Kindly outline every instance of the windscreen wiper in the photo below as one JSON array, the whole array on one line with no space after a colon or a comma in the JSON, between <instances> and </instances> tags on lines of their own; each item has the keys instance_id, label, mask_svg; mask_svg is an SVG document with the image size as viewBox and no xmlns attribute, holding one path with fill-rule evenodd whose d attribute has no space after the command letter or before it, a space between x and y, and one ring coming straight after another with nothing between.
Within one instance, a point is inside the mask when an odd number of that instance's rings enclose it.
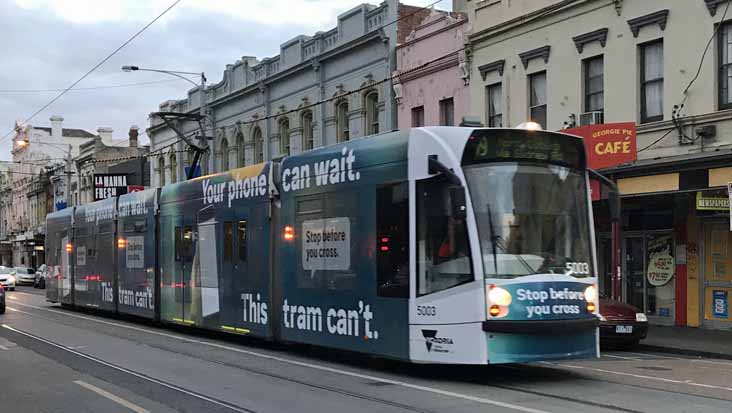
<instances>
[{"instance_id":1,"label":"windscreen wiper","mask_svg":"<svg viewBox=\"0 0 732 413\"><path fill-rule=\"evenodd\" d=\"M494 227L490 205L489 203L486 204L488 215L489 224L490 232L490 236L492 247L492 251L494 263L494 274L498 277L497 262L497 247L501 248L504 253L508 253L506 247L503 245L501 236L497 235ZM519 254L511 254L516 257L521 264L530 271L528 275L536 274L536 270Z\"/></svg>"}]
</instances>

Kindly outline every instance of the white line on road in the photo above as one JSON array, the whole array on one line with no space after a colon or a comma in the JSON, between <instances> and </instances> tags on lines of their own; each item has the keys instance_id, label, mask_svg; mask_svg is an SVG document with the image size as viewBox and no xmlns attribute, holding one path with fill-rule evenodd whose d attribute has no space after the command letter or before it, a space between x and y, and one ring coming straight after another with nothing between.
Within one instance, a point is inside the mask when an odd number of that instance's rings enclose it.
<instances>
[{"instance_id":1,"label":"white line on road","mask_svg":"<svg viewBox=\"0 0 732 413\"><path fill-rule=\"evenodd\" d=\"M75 380L74 383L96 393L101 396L113 401L137 413L149 413L149 411L135 404L113 394L105 390L81 380Z\"/></svg>"},{"instance_id":2,"label":"white line on road","mask_svg":"<svg viewBox=\"0 0 732 413\"><path fill-rule=\"evenodd\" d=\"M636 378L649 380L653 380L668 383L679 384L721 390L732 391L732 388L727 387L703 384L694 382L690 380L679 380L656 377L623 372L616 371L585 366L581 366L561 363L543 362L539 362L542 364L569 368L574 369L587 370Z\"/></svg>"},{"instance_id":3,"label":"white line on road","mask_svg":"<svg viewBox=\"0 0 732 413\"><path fill-rule=\"evenodd\" d=\"M45 339L17 329L5 324L0 324L4 328L14 332L42 342L52 346L66 351L86 359L134 376L185 394L226 408L235 411L242 413L250 413L251 411L238 408L234 406L210 398L200 394L194 393L177 386L169 384L145 375L136 372L104 361L99 359Z\"/></svg>"},{"instance_id":4,"label":"white line on road","mask_svg":"<svg viewBox=\"0 0 732 413\"><path fill-rule=\"evenodd\" d=\"M641 361L642 359L631 357L620 356L608 354L601 354L602 357L606 357L620 359L624 360Z\"/></svg>"},{"instance_id":5,"label":"white line on road","mask_svg":"<svg viewBox=\"0 0 732 413\"><path fill-rule=\"evenodd\" d=\"M105 324L175 339L187 342L231 351L256 357L309 368L366 380L401 386L407 388L474 402L484 404L502 407L513 410L529 413L550 413L546 411L471 395L444 390L438 388L419 385L407 382L374 376L295 360L242 349L205 341L197 340L181 336L113 322L93 318L27 304L15 303L23 306L51 312ZM5 328L13 328L3 324Z\"/></svg>"},{"instance_id":6,"label":"white line on road","mask_svg":"<svg viewBox=\"0 0 732 413\"><path fill-rule=\"evenodd\" d=\"M8 351L9 349L9 348L3 345L0 345L0 350Z\"/></svg>"}]
</instances>

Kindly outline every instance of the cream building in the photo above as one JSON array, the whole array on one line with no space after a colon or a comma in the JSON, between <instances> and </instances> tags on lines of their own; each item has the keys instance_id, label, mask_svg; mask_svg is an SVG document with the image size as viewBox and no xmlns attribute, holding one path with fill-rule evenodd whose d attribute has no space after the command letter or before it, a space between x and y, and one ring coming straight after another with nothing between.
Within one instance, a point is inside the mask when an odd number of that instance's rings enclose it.
<instances>
[{"instance_id":1,"label":"cream building","mask_svg":"<svg viewBox=\"0 0 732 413\"><path fill-rule=\"evenodd\" d=\"M455 0L455 10L467 13L472 26L466 37L466 47L471 59L471 113L490 126L515 126L530 119L541 122L546 130L559 130L570 124L636 122L638 161L602 171L617 182L623 195L622 281L623 299L645 310L651 320L658 323L723 328L732 327L732 244L726 186L732 179L732 13L726 0ZM609 232L604 204L596 203L601 289L609 291ZM661 256L672 260L670 281L661 285L649 275Z\"/></svg>"}]
</instances>

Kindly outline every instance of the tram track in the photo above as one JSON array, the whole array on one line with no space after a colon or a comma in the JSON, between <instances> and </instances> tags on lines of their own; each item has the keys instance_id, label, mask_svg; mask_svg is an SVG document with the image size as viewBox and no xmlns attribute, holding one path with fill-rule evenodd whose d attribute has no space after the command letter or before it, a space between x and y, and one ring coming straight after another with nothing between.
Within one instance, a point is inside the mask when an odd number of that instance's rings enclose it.
<instances>
[{"instance_id":1,"label":"tram track","mask_svg":"<svg viewBox=\"0 0 732 413\"><path fill-rule=\"evenodd\" d=\"M360 393L331 386L305 381L260 369L206 357L204 361L291 383L376 403L412 412L431 413L435 411L420 408ZM463 377L460 381L467 383L538 396L595 408L599 408L630 413L640 413L644 411L627 408L610 403L598 402L539 390L527 389L523 387L493 383L486 380L470 380L466 381ZM43 310L66 317L56 318L51 318L32 312L26 312L15 309L10 309L35 317L77 328L85 328L63 319L70 317L79 317L90 321L118 325L145 333L162 335L176 339L183 342L202 344L225 350L238 350L232 347L187 337L154 331L144 328L113 323L96 317L82 316L75 314L68 314L63 311L24 304L16 302L17 304L39 310ZM569 370L563 369L561 365L553 366L537 366L525 365L507 366L501 365L493 368L512 371L516 380L530 376L536 378L537 368L542 376L559 374L564 376ZM650 391L679 395L684 395L728 402L727 399L681 391L674 391L648 386L639 385L626 382L620 382L583 374L577 377L586 380L632 387ZM200 357L193 352L180 351L167 346L136 339L129 336L115 334L118 338L123 338L137 344L188 357ZM389 385L392 380L376 378L372 385ZM246 349L239 352L250 353ZM532 408L524 411L537 411ZM519 377L515 376L518 372Z\"/></svg>"}]
</instances>

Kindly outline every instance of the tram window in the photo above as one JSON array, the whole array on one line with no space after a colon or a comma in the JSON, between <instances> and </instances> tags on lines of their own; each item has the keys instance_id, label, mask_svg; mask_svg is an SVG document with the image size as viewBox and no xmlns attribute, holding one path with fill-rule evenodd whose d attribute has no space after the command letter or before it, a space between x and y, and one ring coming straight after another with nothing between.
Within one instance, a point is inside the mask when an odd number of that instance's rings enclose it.
<instances>
[{"instance_id":1,"label":"tram window","mask_svg":"<svg viewBox=\"0 0 732 413\"><path fill-rule=\"evenodd\" d=\"M224 261L228 262L233 260L233 222L224 222L224 246L223 251Z\"/></svg>"},{"instance_id":2,"label":"tram window","mask_svg":"<svg viewBox=\"0 0 732 413\"><path fill-rule=\"evenodd\" d=\"M182 260L183 242L183 232L181 227L176 227L175 230L175 261L180 261Z\"/></svg>"},{"instance_id":3,"label":"tram window","mask_svg":"<svg viewBox=\"0 0 732 413\"><path fill-rule=\"evenodd\" d=\"M308 239L312 242L306 242L307 236L296 243L298 258L297 283L298 288L328 290L352 290L356 288L357 277L354 270L360 257L364 254L360 244L359 202L360 192L354 190L333 192L305 197L297 200L295 231L307 231L317 235ZM329 228L336 232L345 234L349 245L340 244L336 241L318 242L316 236L327 232Z\"/></svg>"},{"instance_id":4,"label":"tram window","mask_svg":"<svg viewBox=\"0 0 732 413\"><path fill-rule=\"evenodd\" d=\"M451 213L449 194L449 184L442 175L419 182L417 188L417 291L418 295L426 295L472 281L474 278L470 256L470 251L465 220L453 217Z\"/></svg>"},{"instance_id":5,"label":"tram window","mask_svg":"<svg viewBox=\"0 0 732 413\"><path fill-rule=\"evenodd\" d=\"M394 297L407 298L409 294L409 239L408 186L405 182L377 189L377 229L376 236L377 272L377 295L384 297Z\"/></svg>"},{"instance_id":6,"label":"tram window","mask_svg":"<svg viewBox=\"0 0 732 413\"><path fill-rule=\"evenodd\" d=\"M239 261L247 261L247 220L239 220L237 228L238 253Z\"/></svg>"}]
</instances>

